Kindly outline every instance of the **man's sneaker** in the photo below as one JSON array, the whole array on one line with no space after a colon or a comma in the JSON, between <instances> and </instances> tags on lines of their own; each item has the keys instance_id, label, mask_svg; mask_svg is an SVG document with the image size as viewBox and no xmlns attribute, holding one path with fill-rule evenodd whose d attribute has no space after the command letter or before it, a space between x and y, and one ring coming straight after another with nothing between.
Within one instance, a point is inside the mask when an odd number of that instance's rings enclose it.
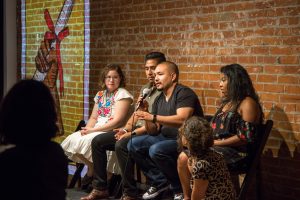
<instances>
[{"instance_id":1,"label":"man's sneaker","mask_svg":"<svg viewBox=\"0 0 300 200\"><path fill-rule=\"evenodd\" d=\"M174 195L174 200L184 200L184 196L183 193L179 193Z\"/></svg>"},{"instance_id":2,"label":"man's sneaker","mask_svg":"<svg viewBox=\"0 0 300 200\"><path fill-rule=\"evenodd\" d=\"M150 199L154 198L160 194L162 192L168 189L169 187L169 185L168 185L166 186L165 186L159 189L155 187L151 187L145 192L147 193L144 193L142 198L145 199Z\"/></svg>"}]
</instances>

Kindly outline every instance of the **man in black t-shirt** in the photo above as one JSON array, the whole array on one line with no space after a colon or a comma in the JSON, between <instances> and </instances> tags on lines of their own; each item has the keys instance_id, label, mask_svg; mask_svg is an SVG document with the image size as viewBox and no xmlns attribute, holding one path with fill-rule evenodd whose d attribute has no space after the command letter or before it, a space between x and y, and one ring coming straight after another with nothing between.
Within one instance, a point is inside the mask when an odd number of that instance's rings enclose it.
<instances>
[{"instance_id":1,"label":"man in black t-shirt","mask_svg":"<svg viewBox=\"0 0 300 200\"><path fill-rule=\"evenodd\" d=\"M203 112L197 96L191 88L178 84L179 72L177 65L171 62L167 61L158 65L155 70L155 84L158 90L162 91L155 101L152 108L152 113L147 112L147 106L145 106L144 111L137 111L135 114L138 118L146 121L145 125L148 133L148 135L133 138L131 143L128 144L128 148L131 153L131 157L134 159L146 176L151 186L143 196L143 199L152 199L168 188L170 183L175 196L174 199L178 199L182 192L181 186L177 171L177 159L178 155L176 138L177 140L178 129L187 118L193 115L203 116Z\"/></svg>"}]
</instances>

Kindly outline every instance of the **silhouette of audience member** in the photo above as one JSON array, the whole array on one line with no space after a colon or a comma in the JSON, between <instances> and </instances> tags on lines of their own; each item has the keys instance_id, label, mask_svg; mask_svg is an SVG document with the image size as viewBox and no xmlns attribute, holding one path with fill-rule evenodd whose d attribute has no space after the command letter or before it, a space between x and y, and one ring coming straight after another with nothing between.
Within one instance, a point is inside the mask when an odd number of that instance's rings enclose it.
<instances>
[{"instance_id":1,"label":"silhouette of audience member","mask_svg":"<svg viewBox=\"0 0 300 200\"><path fill-rule=\"evenodd\" d=\"M247 71L239 64L231 64L220 68L220 96L221 96L219 109L211 120L211 125L213 129L214 143L213 148L224 156L226 163L228 167L233 167L245 162L248 154L247 149L247 145L252 143L255 139L256 128L258 124L261 124L263 120L263 114L258 95L257 95ZM187 163L188 155L186 152L182 152L179 156L178 161L178 171L184 194L184 199L190 199L191 193L189 185L191 176L189 172Z\"/></svg>"},{"instance_id":2,"label":"silhouette of audience member","mask_svg":"<svg viewBox=\"0 0 300 200\"><path fill-rule=\"evenodd\" d=\"M205 119L193 116L188 119L185 122L182 126L179 131L178 145L180 150L183 150L183 146L187 148L190 156L188 160L188 165L189 171L192 175L191 184L191 190L192 188L191 197L192 200L205 199L226 199L231 200L236 199L235 195L235 191L231 179L230 174L227 167L224 159L222 155L211 148L214 142L211 125Z\"/></svg>"},{"instance_id":3,"label":"silhouette of audience member","mask_svg":"<svg viewBox=\"0 0 300 200\"><path fill-rule=\"evenodd\" d=\"M57 119L55 103L48 87L41 82L33 80L22 80L14 85L2 101L0 109L0 141L2 148L0 155L0 193L1 199L18 200L22 199L39 200L64 200L66 196L65 189L67 185L68 170L67 166L68 164L67 159L60 145L50 140L56 135L58 128L56 124Z\"/></svg>"}]
</instances>

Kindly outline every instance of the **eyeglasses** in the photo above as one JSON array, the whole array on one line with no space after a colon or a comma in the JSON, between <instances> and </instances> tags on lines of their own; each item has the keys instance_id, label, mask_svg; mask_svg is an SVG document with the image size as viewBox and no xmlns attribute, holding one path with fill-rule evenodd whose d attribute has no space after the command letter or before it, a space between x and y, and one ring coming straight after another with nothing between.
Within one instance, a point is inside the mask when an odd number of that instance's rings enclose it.
<instances>
[{"instance_id":1,"label":"eyeglasses","mask_svg":"<svg viewBox=\"0 0 300 200\"><path fill-rule=\"evenodd\" d=\"M117 76L107 76L106 75L105 80L117 80L121 77Z\"/></svg>"}]
</instances>

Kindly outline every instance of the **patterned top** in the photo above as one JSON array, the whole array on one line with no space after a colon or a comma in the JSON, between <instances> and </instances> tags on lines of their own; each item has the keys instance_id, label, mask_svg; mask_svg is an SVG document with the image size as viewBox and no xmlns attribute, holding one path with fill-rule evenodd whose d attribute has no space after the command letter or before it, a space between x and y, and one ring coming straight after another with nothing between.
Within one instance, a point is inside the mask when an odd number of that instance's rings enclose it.
<instances>
[{"instance_id":1,"label":"patterned top","mask_svg":"<svg viewBox=\"0 0 300 200\"><path fill-rule=\"evenodd\" d=\"M192 173L191 188L193 188L193 179L199 179L208 180L208 187L205 195L205 199L232 200L236 198L235 190L230 178L230 174L227 168L226 164L222 155L215 151L211 150L208 153L200 157L195 158L191 157L189 159L189 163L192 163Z\"/></svg>"},{"instance_id":2,"label":"patterned top","mask_svg":"<svg viewBox=\"0 0 300 200\"><path fill-rule=\"evenodd\" d=\"M122 88L119 88L113 93L108 94L106 90L99 91L94 98L94 101L97 105L98 103L98 121L97 123L103 124L110 120L112 120L115 112L115 103L120 100L123 99L128 98L133 99L133 97L126 89Z\"/></svg>"},{"instance_id":3,"label":"patterned top","mask_svg":"<svg viewBox=\"0 0 300 200\"><path fill-rule=\"evenodd\" d=\"M256 127L253 123L247 122L243 120L241 115L237 112L231 111L222 111L222 108L220 108L213 118L211 124L211 125L213 129L215 139L225 139L230 137L236 135L242 140L246 141L249 143L253 142L255 138ZM241 147L239 147L241 151L245 152L245 148Z\"/></svg>"}]
</instances>

